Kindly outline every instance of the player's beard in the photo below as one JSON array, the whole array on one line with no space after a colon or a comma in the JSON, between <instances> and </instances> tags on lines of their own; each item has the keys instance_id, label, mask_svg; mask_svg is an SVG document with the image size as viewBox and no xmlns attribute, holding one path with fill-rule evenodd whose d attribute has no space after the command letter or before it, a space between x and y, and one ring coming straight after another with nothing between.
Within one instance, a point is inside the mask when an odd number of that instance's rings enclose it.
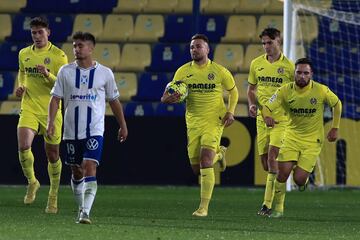
<instances>
[{"instance_id":1,"label":"player's beard","mask_svg":"<svg viewBox=\"0 0 360 240\"><path fill-rule=\"evenodd\" d=\"M300 80L296 80L296 85L300 87L300 88L304 88L305 87L309 84L310 80L306 82L306 80L302 79L298 79Z\"/></svg>"},{"instance_id":2,"label":"player's beard","mask_svg":"<svg viewBox=\"0 0 360 240\"><path fill-rule=\"evenodd\" d=\"M192 54L191 56L193 61L197 62L201 62L204 58L203 56L199 55Z\"/></svg>"}]
</instances>

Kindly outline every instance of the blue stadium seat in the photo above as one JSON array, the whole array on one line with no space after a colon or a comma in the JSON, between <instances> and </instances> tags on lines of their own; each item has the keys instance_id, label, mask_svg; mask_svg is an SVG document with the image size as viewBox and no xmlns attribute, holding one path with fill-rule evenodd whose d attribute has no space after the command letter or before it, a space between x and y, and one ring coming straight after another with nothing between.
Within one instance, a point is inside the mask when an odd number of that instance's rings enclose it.
<instances>
[{"instance_id":1,"label":"blue stadium seat","mask_svg":"<svg viewBox=\"0 0 360 240\"><path fill-rule=\"evenodd\" d=\"M0 72L0 101L6 100L8 97L8 95L12 93L14 88L15 78L12 72Z\"/></svg>"},{"instance_id":2,"label":"blue stadium seat","mask_svg":"<svg viewBox=\"0 0 360 240\"><path fill-rule=\"evenodd\" d=\"M37 15L22 14L18 14L14 16L12 24L12 33L10 37L8 39L12 41L32 42L32 40L30 30L30 20Z\"/></svg>"},{"instance_id":3,"label":"blue stadium seat","mask_svg":"<svg viewBox=\"0 0 360 240\"><path fill-rule=\"evenodd\" d=\"M69 15L48 15L49 26L51 31L49 38L50 41L55 42L66 42L69 35L70 36L71 35L73 28L73 20L71 16Z\"/></svg>"},{"instance_id":4,"label":"blue stadium seat","mask_svg":"<svg viewBox=\"0 0 360 240\"><path fill-rule=\"evenodd\" d=\"M155 115L158 116L184 116L185 114L185 105L183 104L167 104L159 103L157 107L156 106Z\"/></svg>"},{"instance_id":5,"label":"blue stadium seat","mask_svg":"<svg viewBox=\"0 0 360 240\"><path fill-rule=\"evenodd\" d=\"M18 55L19 51L27 45L24 43L17 43L19 44L9 42L5 42L1 44L0 49L0 57L1 55L0 62L0 69L1 71L5 70L6 71L17 71L18 69Z\"/></svg>"},{"instance_id":6,"label":"blue stadium seat","mask_svg":"<svg viewBox=\"0 0 360 240\"><path fill-rule=\"evenodd\" d=\"M154 110L152 104L153 103L145 102L128 102L125 107L125 109L124 113L126 117L133 116L153 116L154 114Z\"/></svg>"},{"instance_id":7,"label":"blue stadium seat","mask_svg":"<svg viewBox=\"0 0 360 240\"><path fill-rule=\"evenodd\" d=\"M360 83L359 79L355 76L346 74L344 75L334 75L330 74L328 78L327 83L323 83L327 85L328 85L331 90L345 103L360 103L360 94L359 96L360 88Z\"/></svg>"},{"instance_id":8,"label":"blue stadium seat","mask_svg":"<svg viewBox=\"0 0 360 240\"><path fill-rule=\"evenodd\" d=\"M221 15L201 15L200 20L199 32L206 35L211 43L215 43L220 42L221 38L225 35L226 27L226 21L225 16Z\"/></svg>"},{"instance_id":9,"label":"blue stadium seat","mask_svg":"<svg viewBox=\"0 0 360 240\"><path fill-rule=\"evenodd\" d=\"M353 0L333 0L332 3L332 8L336 10L342 11L349 12L359 13L359 1Z\"/></svg>"},{"instance_id":10,"label":"blue stadium seat","mask_svg":"<svg viewBox=\"0 0 360 240\"><path fill-rule=\"evenodd\" d=\"M194 25L192 23L193 19L192 15L170 15L166 18L165 23L165 32L164 36L160 39L160 41L165 42L189 42L191 38L193 30L188 28Z\"/></svg>"},{"instance_id":11,"label":"blue stadium seat","mask_svg":"<svg viewBox=\"0 0 360 240\"><path fill-rule=\"evenodd\" d=\"M332 46L327 46L316 41L313 41L307 55L312 61L314 66L315 66L314 71L314 73L336 72L338 63L335 61L336 57L336 49Z\"/></svg>"},{"instance_id":12,"label":"blue stadium seat","mask_svg":"<svg viewBox=\"0 0 360 240\"><path fill-rule=\"evenodd\" d=\"M137 95L132 98L132 100L139 101L160 101L160 99L162 95L168 81L167 77L165 73L150 73L146 72L141 75L139 79L138 86Z\"/></svg>"},{"instance_id":13,"label":"blue stadium seat","mask_svg":"<svg viewBox=\"0 0 360 240\"><path fill-rule=\"evenodd\" d=\"M175 44L171 44L159 43L154 46L152 53L152 56L151 65L145 69L148 71L153 72L172 72L176 70L176 69L184 63L180 62L183 60L183 53L179 45Z\"/></svg>"},{"instance_id":14,"label":"blue stadium seat","mask_svg":"<svg viewBox=\"0 0 360 240\"><path fill-rule=\"evenodd\" d=\"M360 105L359 103L355 104L347 103L348 104L344 104L343 109L342 117L347 118L353 119L356 120L360 120Z\"/></svg>"}]
</instances>

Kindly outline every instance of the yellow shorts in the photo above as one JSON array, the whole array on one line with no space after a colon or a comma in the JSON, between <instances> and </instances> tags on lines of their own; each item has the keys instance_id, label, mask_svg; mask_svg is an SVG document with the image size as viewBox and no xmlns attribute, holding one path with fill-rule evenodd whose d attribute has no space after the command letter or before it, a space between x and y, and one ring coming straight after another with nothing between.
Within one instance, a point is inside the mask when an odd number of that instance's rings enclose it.
<instances>
[{"instance_id":1,"label":"yellow shorts","mask_svg":"<svg viewBox=\"0 0 360 240\"><path fill-rule=\"evenodd\" d=\"M188 145L187 147L188 151L188 156L190 160L191 165L199 164L200 162L200 152L201 148L207 148L212 149L215 151L217 151L219 147L221 138L223 131L224 127L223 125L219 126L200 129L188 129L187 131Z\"/></svg>"},{"instance_id":2,"label":"yellow shorts","mask_svg":"<svg viewBox=\"0 0 360 240\"><path fill-rule=\"evenodd\" d=\"M60 143L61 142L62 122L62 116L60 111L58 111L56 116L55 123L55 132L53 137L49 138L46 133L47 121L47 115L38 115L29 111L23 110L21 110L18 125L17 127L23 127L32 129L38 133L39 135L43 135L44 137L45 142L56 145Z\"/></svg>"},{"instance_id":3,"label":"yellow shorts","mask_svg":"<svg viewBox=\"0 0 360 240\"><path fill-rule=\"evenodd\" d=\"M295 161L297 166L310 173L312 172L315 166L322 147L322 142L303 142L301 139L297 140L285 138L281 147L277 160L280 162Z\"/></svg>"},{"instance_id":4,"label":"yellow shorts","mask_svg":"<svg viewBox=\"0 0 360 240\"><path fill-rule=\"evenodd\" d=\"M268 153L269 144L270 145L277 147L281 147L282 142L284 135L285 129L287 125L288 122L280 122L276 124L274 128L268 128L262 118L263 117L258 117L257 120L257 139L258 149L259 155L262 155Z\"/></svg>"}]
</instances>

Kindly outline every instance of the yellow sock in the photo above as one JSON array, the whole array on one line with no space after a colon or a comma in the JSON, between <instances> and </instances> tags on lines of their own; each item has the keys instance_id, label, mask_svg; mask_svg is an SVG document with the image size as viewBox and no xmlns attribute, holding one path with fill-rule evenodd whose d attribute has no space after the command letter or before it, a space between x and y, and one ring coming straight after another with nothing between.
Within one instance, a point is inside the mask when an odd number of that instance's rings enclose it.
<instances>
[{"instance_id":1,"label":"yellow sock","mask_svg":"<svg viewBox=\"0 0 360 240\"><path fill-rule=\"evenodd\" d=\"M281 183L276 180L275 179L275 184L274 201L274 210L278 212L284 212L284 205L286 190L286 182L282 183Z\"/></svg>"},{"instance_id":2,"label":"yellow sock","mask_svg":"<svg viewBox=\"0 0 360 240\"><path fill-rule=\"evenodd\" d=\"M274 186L275 186L274 182L276 178L276 174L272 173L268 173L266 183L265 191L264 196L264 200L263 205L265 205L270 209L271 209L274 195Z\"/></svg>"},{"instance_id":3,"label":"yellow sock","mask_svg":"<svg viewBox=\"0 0 360 240\"><path fill-rule=\"evenodd\" d=\"M214 169L212 168L207 168L203 169L200 169L201 185L201 191L200 193L201 197L200 208L208 209L209 204L212 194L215 182L215 178Z\"/></svg>"},{"instance_id":4,"label":"yellow sock","mask_svg":"<svg viewBox=\"0 0 360 240\"><path fill-rule=\"evenodd\" d=\"M19 151L19 159L23 172L24 175L27 179L29 184L34 183L36 180L34 170L34 166L33 168L34 162L34 157L32 153L31 148L23 151Z\"/></svg>"},{"instance_id":5,"label":"yellow sock","mask_svg":"<svg viewBox=\"0 0 360 240\"><path fill-rule=\"evenodd\" d=\"M50 181L50 186L49 195L53 195L51 196L57 195L59 187L61 174L62 167L62 163L60 159L60 158L54 163L52 163L48 162L48 173Z\"/></svg>"}]
</instances>

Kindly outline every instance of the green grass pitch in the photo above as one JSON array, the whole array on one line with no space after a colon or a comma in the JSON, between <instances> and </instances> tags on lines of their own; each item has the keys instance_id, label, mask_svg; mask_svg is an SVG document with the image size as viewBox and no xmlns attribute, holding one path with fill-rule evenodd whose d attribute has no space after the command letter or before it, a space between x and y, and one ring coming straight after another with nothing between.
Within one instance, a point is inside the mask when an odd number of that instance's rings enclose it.
<instances>
[{"instance_id":1,"label":"green grass pitch","mask_svg":"<svg viewBox=\"0 0 360 240\"><path fill-rule=\"evenodd\" d=\"M295 191L288 193L286 199L285 216L281 219L273 219L257 216L256 213L261 204L263 196L263 188L235 188L217 187L214 192L213 199L210 206L209 216L205 218L195 218L190 215L198 205L199 189L195 187L122 186L103 186L99 185L98 192L91 214L92 225L75 224L76 206L69 186L62 186L60 190L59 203L59 213L55 215L49 215L44 213L46 202L48 186L41 186L35 204L26 207L22 202L25 191L25 186L0 186L0 239L18 240L23 239L72 239L76 240L87 239L143 239L147 240L194 239L277 239L298 240L309 239L360 239L360 191L351 189L322 191L318 190L301 192Z\"/></svg>"}]
</instances>

